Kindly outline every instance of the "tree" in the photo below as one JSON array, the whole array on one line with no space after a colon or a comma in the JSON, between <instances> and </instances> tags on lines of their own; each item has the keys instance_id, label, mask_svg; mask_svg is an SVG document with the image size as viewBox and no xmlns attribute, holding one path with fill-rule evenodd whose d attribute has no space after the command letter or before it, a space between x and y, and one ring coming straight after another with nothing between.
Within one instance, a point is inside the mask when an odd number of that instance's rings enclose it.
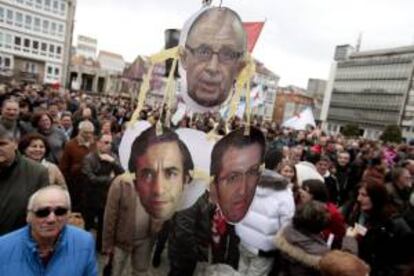
<instances>
[{"instance_id":1,"label":"tree","mask_svg":"<svg viewBox=\"0 0 414 276\"><path fill-rule=\"evenodd\" d=\"M345 125L341 130L341 133L346 137L356 137L360 136L360 130L358 125L354 123L353 123Z\"/></svg>"},{"instance_id":2,"label":"tree","mask_svg":"<svg viewBox=\"0 0 414 276\"><path fill-rule=\"evenodd\" d=\"M381 140L386 143L386 142L399 143L402 141L402 135L400 127L397 125L387 125L384 130L380 137Z\"/></svg>"}]
</instances>

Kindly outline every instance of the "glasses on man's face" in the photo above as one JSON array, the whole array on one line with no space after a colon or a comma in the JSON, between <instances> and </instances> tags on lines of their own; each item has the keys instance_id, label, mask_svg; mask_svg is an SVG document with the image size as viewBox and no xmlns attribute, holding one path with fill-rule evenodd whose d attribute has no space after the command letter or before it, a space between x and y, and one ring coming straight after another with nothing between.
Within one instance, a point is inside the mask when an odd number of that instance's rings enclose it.
<instances>
[{"instance_id":1,"label":"glasses on man's face","mask_svg":"<svg viewBox=\"0 0 414 276\"><path fill-rule=\"evenodd\" d=\"M218 181L219 185L223 184L224 185L228 186L232 186L242 182L246 179L249 183L258 181L259 178L262 172L260 165L256 165L245 172L233 172L231 173L227 176L219 178Z\"/></svg>"},{"instance_id":2,"label":"glasses on man's face","mask_svg":"<svg viewBox=\"0 0 414 276\"><path fill-rule=\"evenodd\" d=\"M55 216L59 216L58 217L66 215L68 212L68 208L64 207L58 207L54 208L50 207L45 207L35 210L31 211L35 214L36 217L41 218L45 218L47 217L53 212Z\"/></svg>"},{"instance_id":3,"label":"glasses on man's face","mask_svg":"<svg viewBox=\"0 0 414 276\"><path fill-rule=\"evenodd\" d=\"M218 51L214 51L211 47L204 45L202 45L196 48L193 48L187 45L185 47L190 51L195 58L201 61L207 61L211 60L212 56L215 54L217 54L219 61L223 63L230 63L234 62L240 58L243 54L243 52L238 52L226 47L222 48Z\"/></svg>"}]
</instances>

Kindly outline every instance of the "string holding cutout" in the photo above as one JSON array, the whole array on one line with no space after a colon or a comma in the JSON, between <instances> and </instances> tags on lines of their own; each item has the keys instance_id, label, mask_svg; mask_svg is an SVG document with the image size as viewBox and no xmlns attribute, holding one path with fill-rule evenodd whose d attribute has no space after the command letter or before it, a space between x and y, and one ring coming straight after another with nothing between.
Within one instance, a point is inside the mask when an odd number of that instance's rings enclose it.
<instances>
[{"instance_id":1,"label":"string holding cutout","mask_svg":"<svg viewBox=\"0 0 414 276\"><path fill-rule=\"evenodd\" d=\"M169 74L167 81L164 95L163 106L167 101L167 110L171 110L172 101L174 94L175 83L174 80L174 72L178 62L180 50L180 46L172 48L160 51L160 52L149 57L150 66L147 73L143 76L143 83L140 89L137 106L132 115L128 124L131 128L138 119L141 112L144 106L147 94L150 89L150 79L151 79L155 64L163 62L169 59L173 59L173 64L172 69ZM156 130L157 135L162 135L162 123L157 121ZM164 108L162 109L160 118L162 117Z\"/></svg>"},{"instance_id":2,"label":"string holding cutout","mask_svg":"<svg viewBox=\"0 0 414 276\"><path fill-rule=\"evenodd\" d=\"M230 103L230 107L228 115L226 119L226 126L228 128L229 120L235 116L240 100L241 94L243 90L245 91L246 103L245 109L246 125L245 131L245 135L249 135L250 131L250 116L251 112L250 103L250 82L256 71L256 66L253 58L250 53L246 53L245 60L246 64L242 71L239 74L236 81L235 89L235 93L234 93Z\"/></svg>"}]
</instances>

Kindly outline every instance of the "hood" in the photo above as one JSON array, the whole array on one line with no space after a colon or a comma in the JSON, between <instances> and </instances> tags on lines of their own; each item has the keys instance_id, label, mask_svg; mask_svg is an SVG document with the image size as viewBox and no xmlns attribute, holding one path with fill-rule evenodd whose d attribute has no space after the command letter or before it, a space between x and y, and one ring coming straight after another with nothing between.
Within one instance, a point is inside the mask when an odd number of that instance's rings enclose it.
<instances>
[{"instance_id":1,"label":"hood","mask_svg":"<svg viewBox=\"0 0 414 276\"><path fill-rule=\"evenodd\" d=\"M324 244L325 250L316 250L316 248L323 248L319 241L315 243L313 239L302 234L289 225L277 233L274 239L274 243L279 250L284 254L297 261L315 269L319 270L319 262L322 255L330 250Z\"/></svg>"},{"instance_id":2,"label":"hood","mask_svg":"<svg viewBox=\"0 0 414 276\"><path fill-rule=\"evenodd\" d=\"M303 181L311 179L317 179L323 182L324 182L324 178L318 173L315 166L311 163L304 161L305 162L300 162L297 164L295 166L297 178L297 182L300 187L302 186Z\"/></svg>"},{"instance_id":3,"label":"hood","mask_svg":"<svg viewBox=\"0 0 414 276\"><path fill-rule=\"evenodd\" d=\"M286 189L289 183L285 178L276 172L272 170L271 170L266 169L262 172L260 180L258 185L263 188L270 188L276 190L282 190Z\"/></svg>"}]
</instances>

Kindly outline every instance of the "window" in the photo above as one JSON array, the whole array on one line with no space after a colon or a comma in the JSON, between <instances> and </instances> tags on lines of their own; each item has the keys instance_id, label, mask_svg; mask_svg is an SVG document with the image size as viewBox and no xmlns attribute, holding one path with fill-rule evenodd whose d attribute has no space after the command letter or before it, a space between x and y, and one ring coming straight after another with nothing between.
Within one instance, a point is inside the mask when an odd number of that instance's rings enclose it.
<instances>
[{"instance_id":1,"label":"window","mask_svg":"<svg viewBox=\"0 0 414 276\"><path fill-rule=\"evenodd\" d=\"M20 46L21 44L21 38L19 37L15 37L14 42L15 45Z\"/></svg>"},{"instance_id":2,"label":"window","mask_svg":"<svg viewBox=\"0 0 414 276\"><path fill-rule=\"evenodd\" d=\"M34 30L36 31L40 31L40 27L41 23L39 22L41 22L40 18L36 17L34 20Z\"/></svg>"},{"instance_id":3,"label":"window","mask_svg":"<svg viewBox=\"0 0 414 276\"><path fill-rule=\"evenodd\" d=\"M7 58L7 56L4 60L5 67L10 67L11 63L11 62L10 58Z\"/></svg>"},{"instance_id":4,"label":"window","mask_svg":"<svg viewBox=\"0 0 414 276\"><path fill-rule=\"evenodd\" d=\"M65 12L66 6L65 2L61 2L60 7L61 14L64 14Z\"/></svg>"},{"instance_id":5,"label":"window","mask_svg":"<svg viewBox=\"0 0 414 276\"><path fill-rule=\"evenodd\" d=\"M13 23L13 11L11 10L7 10L7 24L8 24L12 25Z\"/></svg>"},{"instance_id":6,"label":"window","mask_svg":"<svg viewBox=\"0 0 414 276\"><path fill-rule=\"evenodd\" d=\"M41 51L47 51L47 44L43 42L41 44Z\"/></svg>"},{"instance_id":7,"label":"window","mask_svg":"<svg viewBox=\"0 0 414 276\"><path fill-rule=\"evenodd\" d=\"M59 5L58 1L54 1L53 4L53 11L56 12L57 12L59 7L58 3Z\"/></svg>"},{"instance_id":8,"label":"window","mask_svg":"<svg viewBox=\"0 0 414 276\"><path fill-rule=\"evenodd\" d=\"M16 12L16 18L15 25L18 27L22 27L23 23L23 14L19 12Z\"/></svg>"},{"instance_id":9,"label":"window","mask_svg":"<svg viewBox=\"0 0 414 276\"><path fill-rule=\"evenodd\" d=\"M64 28L63 24L59 24L58 30L59 36L63 36L64 34Z\"/></svg>"},{"instance_id":10,"label":"window","mask_svg":"<svg viewBox=\"0 0 414 276\"><path fill-rule=\"evenodd\" d=\"M52 22L51 25L51 34L54 35L55 35L57 27L57 26L55 22Z\"/></svg>"},{"instance_id":11,"label":"window","mask_svg":"<svg viewBox=\"0 0 414 276\"><path fill-rule=\"evenodd\" d=\"M27 29L31 29L32 21L32 16L28 15L26 15L25 18L25 28Z\"/></svg>"},{"instance_id":12,"label":"window","mask_svg":"<svg viewBox=\"0 0 414 276\"><path fill-rule=\"evenodd\" d=\"M11 47L12 49L12 35L10 34L6 34L5 39L5 47L10 49Z\"/></svg>"},{"instance_id":13,"label":"window","mask_svg":"<svg viewBox=\"0 0 414 276\"><path fill-rule=\"evenodd\" d=\"M53 71L53 68L50 66L48 66L47 69L47 74L51 75Z\"/></svg>"},{"instance_id":14,"label":"window","mask_svg":"<svg viewBox=\"0 0 414 276\"><path fill-rule=\"evenodd\" d=\"M26 38L25 40L24 38L24 45L23 43L24 47L25 47L29 48L30 46L30 40Z\"/></svg>"},{"instance_id":15,"label":"window","mask_svg":"<svg viewBox=\"0 0 414 276\"><path fill-rule=\"evenodd\" d=\"M26 5L31 6L29 7L33 6L33 0L26 0Z\"/></svg>"},{"instance_id":16,"label":"window","mask_svg":"<svg viewBox=\"0 0 414 276\"><path fill-rule=\"evenodd\" d=\"M57 46L56 51L56 52L59 56L61 53L61 48L62 50L61 46Z\"/></svg>"},{"instance_id":17,"label":"window","mask_svg":"<svg viewBox=\"0 0 414 276\"><path fill-rule=\"evenodd\" d=\"M35 7L39 9L41 9L42 5L42 0L36 0L36 2Z\"/></svg>"},{"instance_id":18,"label":"window","mask_svg":"<svg viewBox=\"0 0 414 276\"><path fill-rule=\"evenodd\" d=\"M50 53L54 53L55 52L55 48L53 44L50 44L49 47L49 51Z\"/></svg>"},{"instance_id":19,"label":"window","mask_svg":"<svg viewBox=\"0 0 414 276\"><path fill-rule=\"evenodd\" d=\"M59 68L55 68L55 75L58 76L59 76L59 70L60 72Z\"/></svg>"},{"instance_id":20,"label":"window","mask_svg":"<svg viewBox=\"0 0 414 276\"><path fill-rule=\"evenodd\" d=\"M45 0L45 10L49 11L51 6L51 0Z\"/></svg>"},{"instance_id":21,"label":"window","mask_svg":"<svg viewBox=\"0 0 414 276\"><path fill-rule=\"evenodd\" d=\"M4 22L4 11L5 11L3 7L0 7L0 22Z\"/></svg>"},{"instance_id":22,"label":"window","mask_svg":"<svg viewBox=\"0 0 414 276\"><path fill-rule=\"evenodd\" d=\"M39 48L39 41L33 41L33 49L38 50Z\"/></svg>"},{"instance_id":23,"label":"window","mask_svg":"<svg viewBox=\"0 0 414 276\"><path fill-rule=\"evenodd\" d=\"M48 31L49 27L49 21L48 20L44 20L43 23L43 33L48 33L49 29Z\"/></svg>"}]
</instances>

